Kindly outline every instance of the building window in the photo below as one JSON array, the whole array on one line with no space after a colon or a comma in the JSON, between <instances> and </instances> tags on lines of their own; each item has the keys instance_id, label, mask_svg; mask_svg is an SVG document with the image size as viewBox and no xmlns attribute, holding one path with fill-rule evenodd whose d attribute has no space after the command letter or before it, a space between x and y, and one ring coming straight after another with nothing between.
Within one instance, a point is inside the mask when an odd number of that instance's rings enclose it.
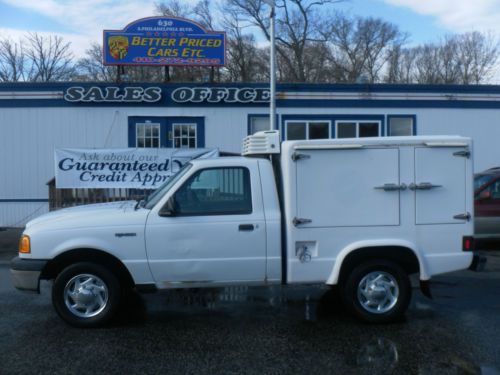
<instances>
[{"instance_id":1,"label":"building window","mask_svg":"<svg viewBox=\"0 0 500 375\"><path fill-rule=\"evenodd\" d=\"M270 129L270 123L269 116L265 115L255 115L249 117L249 122L248 135L251 135L257 133L255 132L271 130Z\"/></svg>"},{"instance_id":2,"label":"building window","mask_svg":"<svg viewBox=\"0 0 500 375\"><path fill-rule=\"evenodd\" d=\"M160 147L160 123L151 123L148 122L144 123L136 123L136 147L141 148L156 148Z\"/></svg>"},{"instance_id":3,"label":"building window","mask_svg":"<svg viewBox=\"0 0 500 375\"><path fill-rule=\"evenodd\" d=\"M350 138L373 137L377 137L381 135L381 121L336 121L336 132L337 138Z\"/></svg>"},{"instance_id":4,"label":"building window","mask_svg":"<svg viewBox=\"0 0 500 375\"><path fill-rule=\"evenodd\" d=\"M331 130L330 121L286 121L286 139L289 140L317 139L326 139L331 138Z\"/></svg>"},{"instance_id":5,"label":"building window","mask_svg":"<svg viewBox=\"0 0 500 375\"><path fill-rule=\"evenodd\" d=\"M415 116L388 116L388 132L387 132L389 136L410 136L415 135Z\"/></svg>"},{"instance_id":6,"label":"building window","mask_svg":"<svg viewBox=\"0 0 500 375\"><path fill-rule=\"evenodd\" d=\"M173 129L173 148L196 148L197 144L196 140L197 138L197 131L196 124L174 124L172 125Z\"/></svg>"}]
</instances>

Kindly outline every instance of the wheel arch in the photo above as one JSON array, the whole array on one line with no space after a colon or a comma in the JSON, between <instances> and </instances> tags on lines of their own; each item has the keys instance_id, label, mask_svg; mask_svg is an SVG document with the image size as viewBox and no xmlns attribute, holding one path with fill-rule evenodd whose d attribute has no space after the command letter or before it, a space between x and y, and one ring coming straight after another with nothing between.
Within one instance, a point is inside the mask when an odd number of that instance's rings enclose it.
<instances>
[{"instance_id":1,"label":"wheel arch","mask_svg":"<svg viewBox=\"0 0 500 375\"><path fill-rule=\"evenodd\" d=\"M96 263L105 266L119 278L120 282L123 282L125 286L133 287L135 283L127 267L115 256L107 252L100 250L89 248L82 248L69 250L58 255L47 263L42 272L40 278L43 279L55 279L62 270L72 264L80 262L87 262Z\"/></svg>"},{"instance_id":2,"label":"wheel arch","mask_svg":"<svg viewBox=\"0 0 500 375\"><path fill-rule=\"evenodd\" d=\"M385 260L394 262L402 266L407 274L419 273L421 280L428 280L424 259L415 247L411 243L404 241L378 241L374 242L364 241L346 247L341 251L337 257L332 271L327 280L326 284L332 285L337 284L343 280L356 265L362 262L377 259Z\"/></svg>"}]
</instances>

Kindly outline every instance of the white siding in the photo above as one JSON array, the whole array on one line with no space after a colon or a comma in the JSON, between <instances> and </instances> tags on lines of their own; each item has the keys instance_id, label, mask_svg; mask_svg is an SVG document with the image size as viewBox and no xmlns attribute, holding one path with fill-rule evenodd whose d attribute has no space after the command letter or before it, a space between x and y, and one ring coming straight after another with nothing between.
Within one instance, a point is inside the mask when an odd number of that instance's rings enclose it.
<instances>
[{"instance_id":1,"label":"white siding","mask_svg":"<svg viewBox=\"0 0 500 375\"><path fill-rule=\"evenodd\" d=\"M23 227L28 221L48 212L48 203L38 202L30 203L6 202L2 202L0 205L0 227Z\"/></svg>"}]
</instances>

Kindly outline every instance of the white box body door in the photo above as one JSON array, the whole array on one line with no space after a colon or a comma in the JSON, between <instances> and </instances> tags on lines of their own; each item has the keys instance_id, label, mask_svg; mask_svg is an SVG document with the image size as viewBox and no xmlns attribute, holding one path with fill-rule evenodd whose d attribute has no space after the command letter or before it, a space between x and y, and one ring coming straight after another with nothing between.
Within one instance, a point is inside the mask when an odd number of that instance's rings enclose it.
<instances>
[{"instance_id":1,"label":"white box body door","mask_svg":"<svg viewBox=\"0 0 500 375\"><path fill-rule=\"evenodd\" d=\"M466 191L466 158L462 156L456 156L457 152L466 150L453 147L415 147L415 206L416 224L459 224L465 221L453 217L462 214L466 214L466 204L467 200Z\"/></svg>"},{"instance_id":2,"label":"white box body door","mask_svg":"<svg viewBox=\"0 0 500 375\"><path fill-rule=\"evenodd\" d=\"M325 227L382 226L397 226L400 222L400 190L396 189L387 191L382 187L399 185L399 148L380 148L348 150L300 150L300 154L306 156L296 161L297 191L296 217L306 219L311 221L300 226L300 228Z\"/></svg>"}]
</instances>

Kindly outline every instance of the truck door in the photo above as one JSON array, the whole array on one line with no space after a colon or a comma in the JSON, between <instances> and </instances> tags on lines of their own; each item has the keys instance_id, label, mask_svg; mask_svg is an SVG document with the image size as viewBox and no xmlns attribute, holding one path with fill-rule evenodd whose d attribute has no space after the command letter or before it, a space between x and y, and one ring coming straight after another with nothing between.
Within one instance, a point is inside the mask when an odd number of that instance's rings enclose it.
<instances>
[{"instance_id":1,"label":"truck door","mask_svg":"<svg viewBox=\"0 0 500 375\"><path fill-rule=\"evenodd\" d=\"M400 210L399 206L401 189L399 173L399 149L395 148L368 148L348 150L342 149L314 150L300 151L301 158L296 161L297 191L296 219L300 221L296 228L328 227L381 226L395 226L400 224Z\"/></svg>"},{"instance_id":2,"label":"truck door","mask_svg":"<svg viewBox=\"0 0 500 375\"><path fill-rule=\"evenodd\" d=\"M415 147L415 174L414 183L409 185L409 189L415 191L415 224L447 224L462 223L467 220L466 207L466 157L462 156L467 150L454 147Z\"/></svg>"},{"instance_id":3,"label":"truck door","mask_svg":"<svg viewBox=\"0 0 500 375\"><path fill-rule=\"evenodd\" d=\"M229 283L263 282L265 279L266 261L265 222L257 163L247 166L232 166L202 169L195 172L174 194L172 199L173 215L165 217L154 211L149 215L146 227L146 247L151 271L156 282L165 287L187 287L199 285L206 286Z\"/></svg>"}]
</instances>

